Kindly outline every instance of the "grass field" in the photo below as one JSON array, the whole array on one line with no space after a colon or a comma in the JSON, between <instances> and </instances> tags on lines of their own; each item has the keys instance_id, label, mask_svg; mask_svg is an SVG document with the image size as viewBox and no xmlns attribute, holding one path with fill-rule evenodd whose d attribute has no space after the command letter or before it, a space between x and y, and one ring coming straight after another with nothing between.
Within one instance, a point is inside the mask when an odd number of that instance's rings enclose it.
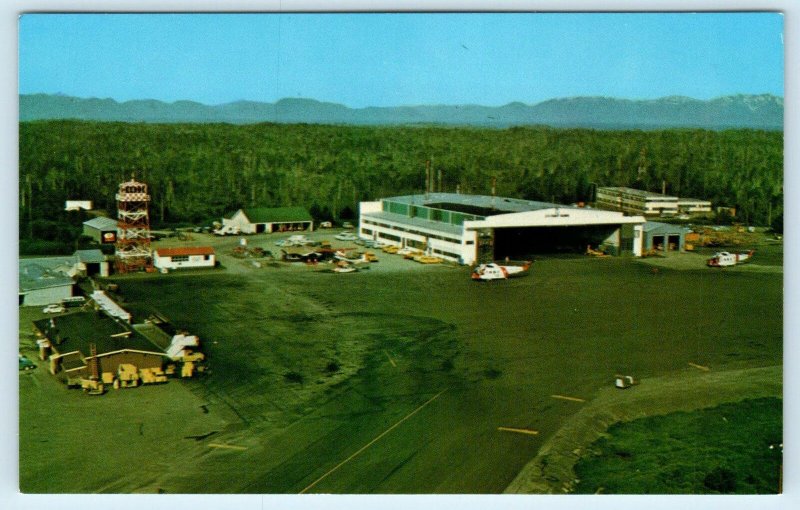
<instances>
[{"instance_id":1,"label":"grass field","mask_svg":"<svg viewBox=\"0 0 800 510\"><path fill-rule=\"evenodd\" d=\"M607 435L589 447L592 454L584 457L575 467L578 478L577 492L592 494L597 492L621 494L776 494L780 492L780 471L782 463L782 399L766 398L726 404L714 408L645 418L611 426Z\"/></svg>"},{"instance_id":2,"label":"grass field","mask_svg":"<svg viewBox=\"0 0 800 510\"><path fill-rule=\"evenodd\" d=\"M138 317L154 309L204 339L212 372L202 379L128 391L92 399L57 386L43 369L20 380L21 486L27 492L338 493L501 493L551 436L620 372L648 378L694 372L689 362L717 371L779 365L782 361L782 272L767 271L652 268L648 263L625 258L544 257L535 262L528 277L506 282L475 283L466 268L443 265L426 267L386 254L367 271L346 275L322 273L306 266L259 267L222 255L223 270L117 278L126 305ZM92 451L75 463L71 454L80 449ZM270 238L251 238L276 252ZM538 434L507 432L497 427L525 429ZM220 255L235 242L227 240L219 243ZM63 466L43 476L47 465Z\"/></svg>"}]
</instances>

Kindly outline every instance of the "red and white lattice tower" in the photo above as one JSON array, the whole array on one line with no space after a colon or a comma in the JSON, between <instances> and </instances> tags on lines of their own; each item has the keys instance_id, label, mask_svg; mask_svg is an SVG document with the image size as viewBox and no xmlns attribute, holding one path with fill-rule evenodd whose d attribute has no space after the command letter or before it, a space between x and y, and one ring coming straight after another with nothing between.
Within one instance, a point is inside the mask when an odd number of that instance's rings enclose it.
<instances>
[{"instance_id":1,"label":"red and white lattice tower","mask_svg":"<svg viewBox=\"0 0 800 510\"><path fill-rule=\"evenodd\" d=\"M118 228L115 254L117 272L124 273L145 270L152 268L152 255L150 245L150 227L148 207L150 199L147 189L147 185L136 181L132 177L130 181L122 183L116 196L118 213Z\"/></svg>"}]
</instances>

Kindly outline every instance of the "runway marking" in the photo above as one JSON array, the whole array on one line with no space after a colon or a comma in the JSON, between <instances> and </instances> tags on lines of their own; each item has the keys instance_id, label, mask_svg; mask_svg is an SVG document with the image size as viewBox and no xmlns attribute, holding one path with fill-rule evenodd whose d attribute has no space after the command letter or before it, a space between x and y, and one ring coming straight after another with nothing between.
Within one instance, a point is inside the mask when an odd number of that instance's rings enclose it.
<instances>
[{"instance_id":1,"label":"runway marking","mask_svg":"<svg viewBox=\"0 0 800 510\"><path fill-rule=\"evenodd\" d=\"M710 368L706 366L699 365L691 362L689 362L688 365L703 371L710 371Z\"/></svg>"},{"instance_id":2,"label":"runway marking","mask_svg":"<svg viewBox=\"0 0 800 510\"><path fill-rule=\"evenodd\" d=\"M391 357L388 352L389 351L384 350L384 352L386 355L389 361L393 367L397 367L397 366L395 362Z\"/></svg>"},{"instance_id":3,"label":"runway marking","mask_svg":"<svg viewBox=\"0 0 800 510\"><path fill-rule=\"evenodd\" d=\"M538 435L539 432L535 430L521 428L517 428L505 427L501 426L496 429L499 431L513 432L518 433L530 435Z\"/></svg>"},{"instance_id":4,"label":"runway marking","mask_svg":"<svg viewBox=\"0 0 800 510\"><path fill-rule=\"evenodd\" d=\"M214 448L226 449L239 450L245 450L248 448L247 447L225 444L215 443L211 443L210 442L209 447Z\"/></svg>"},{"instance_id":5,"label":"runway marking","mask_svg":"<svg viewBox=\"0 0 800 510\"><path fill-rule=\"evenodd\" d=\"M585 402L585 399L580 398L554 394L550 396L553 398L565 400L577 402Z\"/></svg>"},{"instance_id":6,"label":"runway marking","mask_svg":"<svg viewBox=\"0 0 800 510\"><path fill-rule=\"evenodd\" d=\"M312 488L321 481L367 449L372 445L390 432L436 399L448 389L444 389L401 419L354 453L331 469L309 485L299 492L299 494L303 494Z\"/></svg>"}]
</instances>

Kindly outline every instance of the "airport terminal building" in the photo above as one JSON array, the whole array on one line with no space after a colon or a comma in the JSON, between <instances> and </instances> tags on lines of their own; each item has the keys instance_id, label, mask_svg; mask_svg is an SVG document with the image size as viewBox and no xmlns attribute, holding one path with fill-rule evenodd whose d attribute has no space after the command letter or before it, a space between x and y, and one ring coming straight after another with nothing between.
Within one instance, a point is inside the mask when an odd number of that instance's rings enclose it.
<instances>
[{"instance_id":1,"label":"airport terminal building","mask_svg":"<svg viewBox=\"0 0 800 510\"><path fill-rule=\"evenodd\" d=\"M585 252L588 246L615 254L628 253L637 256L642 255L642 233L645 220L643 216L626 216L622 212L608 211L502 197L445 193L430 193L386 198L360 204L359 236L363 239L371 239L401 247L411 247L448 260L465 264L483 263L493 260L526 258L533 253Z\"/></svg>"}]
</instances>

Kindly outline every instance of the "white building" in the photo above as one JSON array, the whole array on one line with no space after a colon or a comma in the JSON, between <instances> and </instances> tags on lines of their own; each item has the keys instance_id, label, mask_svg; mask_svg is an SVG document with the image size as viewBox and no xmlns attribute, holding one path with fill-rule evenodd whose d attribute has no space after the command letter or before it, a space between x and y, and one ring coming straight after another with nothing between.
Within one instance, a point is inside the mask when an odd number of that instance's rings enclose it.
<instances>
[{"instance_id":1,"label":"white building","mask_svg":"<svg viewBox=\"0 0 800 510\"><path fill-rule=\"evenodd\" d=\"M690 198L678 198L678 212L693 215L711 214L712 210L712 204L710 201Z\"/></svg>"},{"instance_id":2,"label":"white building","mask_svg":"<svg viewBox=\"0 0 800 510\"><path fill-rule=\"evenodd\" d=\"M67 200L65 203L65 211L91 210L93 206L93 202L90 200Z\"/></svg>"},{"instance_id":3,"label":"white building","mask_svg":"<svg viewBox=\"0 0 800 510\"><path fill-rule=\"evenodd\" d=\"M239 232L249 234L313 230L313 219L307 210L301 207L283 207L279 208L254 208L240 209L222 220L223 228L238 228Z\"/></svg>"},{"instance_id":4,"label":"white building","mask_svg":"<svg viewBox=\"0 0 800 510\"><path fill-rule=\"evenodd\" d=\"M424 195L399 196L360 204L359 236L364 239L373 239L397 246L416 248L452 261L468 264L506 258L523 258L533 253L566 251L583 252L589 246L595 249L603 248L612 253L630 253L637 256L641 255L643 216L626 216L622 213L509 198L443 193L431 193Z\"/></svg>"},{"instance_id":5,"label":"white building","mask_svg":"<svg viewBox=\"0 0 800 510\"><path fill-rule=\"evenodd\" d=\"M624 187L598 187L596 195L596 206L636 214L669 216L673 216L678 213L678 197L670 196L653 192Z\"/></svg>"},{"instance_id":6,"label":"white building","mask_svg":"<svg viewBox=\"0 0 800 510\"><path fill-rule=\"evenodd\" d=\"M214 267L216 263L214 248L209 247L177 247L173 248L159 248L154 251L154 267L168 270L182 268L191 268Z\"/></svg>"}]
</instances>

